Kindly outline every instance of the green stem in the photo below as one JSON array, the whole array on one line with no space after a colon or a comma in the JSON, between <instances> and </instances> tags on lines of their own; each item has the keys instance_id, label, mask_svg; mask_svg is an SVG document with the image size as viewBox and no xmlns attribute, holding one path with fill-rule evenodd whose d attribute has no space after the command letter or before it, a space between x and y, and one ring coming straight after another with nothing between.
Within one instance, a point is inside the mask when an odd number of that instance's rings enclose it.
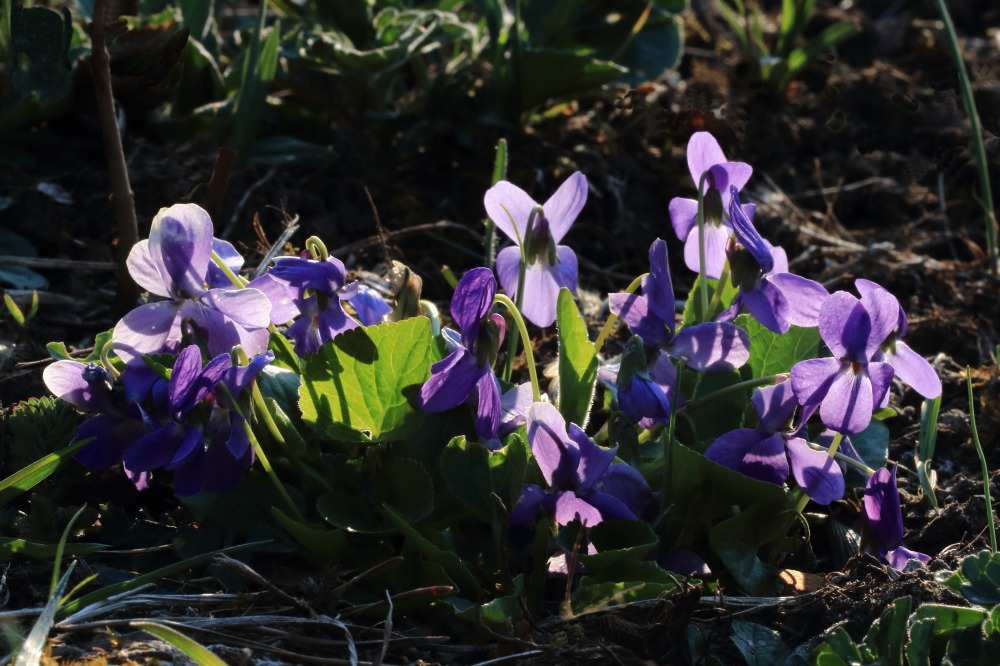
<instances>
[{"instance_id":1,"label":"green stem","mask_svg":"<svg viewBox=\"0 0 1000 666\"><path fill-rule=\"evenodd\" d=\"M535 220L541 208L536 206L529 216L525 232L526 238L522 238L513 217L506 207L500 204L507 215L514 230L520 254L520 259L517 288L515 295L515 303L518 313L522 305L527 263L526 244L530 235ZM508 340L507 353L502 378L508 382L512 373L513 359L515 354L518 339L518 335L511 335ZM524 344L526 351L528 338L525 333Z\"/></svg>"},{"instance_id":2,"label":"green stem","mask_svg":"<svg viewBox=\"0 0 1000 666\"><path fill-rule=\"evenodd\" d=\"M618 319L617 315L611 313L600 332L598 337L594 344L595 353L600 353L607 338L610 334L614 326ZM629 294L633 294L641 285L642 279L649 274L643 274L635 279L627 288L624 293Z\"/></svg>"},{"instance_id":3,"label":"green stem","mask_svg":"<svg viewBox=\"0 0 1000 666\"><path fill-rule=\"evenodd\" d=\"M986 241L991 262L991 272L996 273L998 269L997 220L993 203L987 160L982 134L982 129L977 110L970 81L953 23L944 0L935 0L943 21L953 60L958 71L961 94L969 120L974 144L977 166L982 193L985 218Z\"/></svg>"},{"instance_id":4,"label":"green stem","mask_svg":"<svg viewBox=\"0 0 1000 666\"><path fill-rule=\"evenodd\" d=\"M813 442L808 442L809 446L814 449L826 452L839 462L842 462L857 469L861 472L869 476L873 475L876 471L865 464L847 456L839 451L833 450L832 446L828 448L820 444Z\"/></svg>"},{"instance_id":5,"label":"green stem","mask_svg":"<svg viewBox=\"0 0 1000 666\"><path fill-rule=\"evenodd\" d=\"M725 289L725 285L729 278L730 274L730 266L727 258L722 272L715 289L710 303L704 317L705 321L710 321L714 320L714 315L721 299L722 293Z\"/></svg>"},{"instance_id":6,"label":"green stem","mask_svg":"<svg viewBox=\"0 0 1000 666\"><path fill-rule=\"evenodd\" d=\"M680 412L692 412L713 401L719 398L748 389L771 384L778 378L784 376L784 374L774 374L744 381L725 387L702 397L688 402L677 411Z\"/></svg>"},{"instance_id":7,"label":"green stem","mask_svg":"<svg viewBox=\"0 0 1000 666\"><path fill-rule=\"evenodd\" d=\"M967 365L966 376L966 381L969 410L970 425L974 444L980 461L983 478L984 499L986 505L988 529L990 536L991 552L997 553L997 542L990 488L989 469L978 434L975 417L974 402L971 378L971 368Z\"/></svg>"},{"instance_id":8,"label":"green stem","mask_svg":"<svg viewBox=\"0 0 1000 666\"><path fill-rule=\"evenodd\" d=\"M213 250L211 254L211 259L237 289L241 289L245 287L247 283L240 277L236 275L215 250Z\"/></svg>"},{"instance_id":9,"label":"green stem","mask_svg":"<svg viewBox=\"0 0 1000 666\"><path fill-rule=\"evenodd\" d=\"M665 502L669 496L670 480L673 471L672 458L676 419L678 411L677 406L677 401L680 394L680 382L682 373L685 367L684 361L679 361L676 369L674 390L671 402L671 417L668 424L667 436L663 444L664 448L663 457L666 463L662 479L662 483L661 492Z\"/></svg>"},{"instance_id":10,"label":"green stem","mask_svg":"<svg viewBox=\"0 0 1000 666\"><path fill-rule=\"evenodd\" d=\"M697 200L698 205L697 222L698 226L699 264L699 293L703 322L708 320L704 318L707 313L709 303L706 270L705 229L704 192L704 188L707 177L711 174L707 171L701 175L698 185Z\"/></svg>"},{"instance_id":11,"label":"green stem","mask_svg":"<svg viewBox=\"0 0 1000 666\"><path fill-rule=\"evenodd\" d=\"M494 303L498 303L504 305L508 310L515 321L521 336L525 341L524 349L526 361L533 392L533 400L537 402L541 401L541 396L537 374L533 354L530 347L527 343L529 339L525 323L519 309L509 297L503 294L498 294L494 296Z\"/></svg>"},{"instance_id":12,"label":"green stem","mask_svg":"<svg viewBox=\"0 0 1000 666\"><path fill-rule=\"evenodd\" d=\"M296 520L305 523L305 519L289 495L286 489L278 477L252 429L249 420L240 407L228 387L223 383L219 383L218 388L222 390L228 398L232 409L242 418L242 426L249 439L262 466L278 492L285 501Z\"/></svg>"}]
</instances>

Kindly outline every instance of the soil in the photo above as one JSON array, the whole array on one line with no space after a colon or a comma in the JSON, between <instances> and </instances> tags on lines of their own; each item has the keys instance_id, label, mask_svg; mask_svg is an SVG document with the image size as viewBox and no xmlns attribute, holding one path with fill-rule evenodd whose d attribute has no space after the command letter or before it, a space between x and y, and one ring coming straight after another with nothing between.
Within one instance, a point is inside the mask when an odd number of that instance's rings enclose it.
<instances>
[{"instance_id":1,"label":"soil","mask_svg":"<svg viewBox=\"0 0 1000 666\"><path fill-rule=\"evenodd\" d=\"M670 198L692 190L683 150L692 132L707 129L718 138L728 158L753 164L755 174L744 193L758 204L756 224L764 236L786 248L793 270L831 289L852 289L855 277L877 281L897 296L910 318L906 343L931 359L944 385L935 458L939 510L934 510L913 473L922 398L897 383L893 388L890 458L899 462L907 547L936 557L929 567L900 574L868 558L856 559L790 601L743 611L739 618L770 626L791 646L799 646L845 618L866 627L897 597L961 605L967 603L933 576L986 545L981 463L971 441L965 371L970 367L979 435L990 471L1000 469L1000 280L989 268L972 143L941 24L931 1L819 4L810 34L843 17L862 28L859 35L835 51L813 59L787 91L768 90L745 60L710 2L696 2L685 14L685 52L678 69L640 87L574 101L562 112L508 138L512 150L508 178L541 198L574 170L584 171L591 185L589 205L567 239L581 257L582 288L597 294L620 290L645 269L648 245L656 237L668 238L678 294L691 286L666 210ZM474 145L444 142L430 146L423 156L360 168L349 160L319 170L252 166L234 173L221 218L233 221L231 239L252 258L262 249L251 223L256 215L267 241L279 236L286 215L297 216L302 227L292 244L316 233L332 248L350 245L349 268L373 269L389 255L423 274L426 297L439 298L447 294L439 269L448 264L458 273L475 264L495 133L486 130ZM0 213L2 225L27 237L43 257L111 262L114 236L100 136L86 117L73 116L48 128L60 141L30 169L0 169L0 188L14 202ZM393 648L389 660L427 658L440 663L466 663L507 656L515 663L682 663L691 656L677 645L689 620L722 637L735 612L723 602L712 606L685 595L659 605L612 612L609 617L488 637L481 645ZM116 321L113 272L42 270L51 283L24 340L5 317L0 361L0 408L44 392L37 363L50 339L83 348ZM158 208L185 200L202 201L217 150L200 142L165 142L130 133L126 149L139 218L146 227ZM951 3L985 131L993 191L1000 195L1000 7L991 0ZM465 228L447 244L436 231L402 238L401 230L441 219ZM382 246L365 189L370 191L389 241ZM58 184L69 194L70 204L38 190L41 183ZM990 472L993 495L1000 494L1000 472ZM770 2L764 15L773 21L780 3ZM665 629L671 641L647 636ZM298 581L302 599L312 589Z\"/></svg>"}]
</instances>

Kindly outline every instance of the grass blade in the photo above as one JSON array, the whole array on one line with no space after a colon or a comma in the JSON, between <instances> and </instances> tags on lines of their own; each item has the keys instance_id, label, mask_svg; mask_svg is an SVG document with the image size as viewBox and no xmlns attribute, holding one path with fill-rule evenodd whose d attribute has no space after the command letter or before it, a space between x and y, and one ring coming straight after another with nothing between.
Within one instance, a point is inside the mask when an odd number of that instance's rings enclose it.
<instances>
[{"instance_id":1,"label":"grass blade","mask_svg":"<svg viewBox=\"0 0 1000 666\"><path fill-rule=\"evenodd\" d=\"M133 627L143 630L165 641L183 653L200 666L225 666L225 662L199 643L172 627L157 622L145 620L139 620L128 623Z\"/></svg>"},{"instance_id":2,"label":"grass blade","mask_svg":"<svg viewBox=\"0 0 1000 666\"><path fill-rule=\"evenodd\" d=\"M0 482L0 507L18 495L32 488L53 473L63 461L73 455L93 438L89 438L75 443L42 458L14 473Z\"/></svg>"},{"instance_id":3,"label":"grass blade","mask_svg":"<svg viewBox=\"0 0 1000 666\"><path fill-rule=\"evenodd\" d=\"M54 591L18 652L13 662L13 666L35 666L41 663L41 657L50 631L54 623L56 614L59 608L59 604L76 562L72 562L58 583Z\"/></svg>"},{"instance_id":4,"label":"grass blade","mask_svg":"<svg viewBox=\"0 0 1000 666\"><path fill-rule=\"evenodd\" d=\"M81 610L88 606L102 601L108 598L131 590L169 575L192 567L208 561L220 553L228 554L245 550L268 543L267 541L259 541L216 550L195 556L136 577L130 580L104 587L67 604L59 611L59 617L63 618Z\"/></svg>"}]
</instances>

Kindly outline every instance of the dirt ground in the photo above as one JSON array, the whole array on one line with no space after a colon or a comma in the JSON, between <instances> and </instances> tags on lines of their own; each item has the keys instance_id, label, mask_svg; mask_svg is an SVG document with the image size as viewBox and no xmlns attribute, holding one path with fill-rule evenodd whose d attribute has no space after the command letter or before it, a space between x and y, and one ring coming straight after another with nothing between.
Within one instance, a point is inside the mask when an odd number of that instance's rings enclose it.
<instances>
[{"instance_id":1,"label":"dirt ground","mask_svg":"<svg viewBox=\"0 0 1000 666\"><path fill-rule=\"evenodd\" d=\"M850 289L856 276L876 281L895 293L909 316L908 345L931 359L944 384L935 466L941 511L934 511L912 472L921 398L908 388L892 390L898 416L886 422L891 432L890 458L899 461L907 546L936 557L928 568L899 574L867 558L851 560L820 587L789 601L742 611L740 618L773 627L792 648L846 617L865 626L899 595L959 605L965 601L935 581L933 572L954 567L960 556L982 548L986 521L980 464L971 442L964 369L971 366L979 432L990 469L1000 469L1000 281L988 268L972 143L934 3L874 1L862 3L819 3L821 11L809 32L845 17L861 27L859 36L810 63L789 89L775 92L760 85L708 1L685 13L685 52L678 70L637 88L574 102L561 113L509 138L511 152L509 179L542 197L574 170L584 171L592 186L587 208L566 240L581 256L581 287L599 294L623 288L645 268L647 247L656 236L668 239L679 295L691 285L666 213L668 200L691 190L683 151L691 132L707 129L717 136L728 158L751 163L755 172L745 192L758 206L757 225L765 237L787 249L792 269L832 290ZM431 144L419 160L400 159L364 170L346 162L315 171L254 166L236 173L221 217L233 220L231 239L253 256L259 244L250 222L257 213L267 239L279 234L283 212L300 217L298 241L316 232L333 248L351 245L348 267L368 270L383 260L364 186L370 190L390 240L388 252L425 275L425 294L433 299L446 293L438 271L445 263L459 272L475 264L495 134L486 131L477 145ZM52 128L61 138L59 147L32 169L0 169L0 187L14 203L0 213L0 224L27 237L44 257L110 262L112 229L100 136L83 116ZM517 638L500 636L474 650L401 647L392 658L424 656L442 663L463 663L508 655L518 663L683 663L687 652L675 649L689 620L724 635L734 607L684 598L658 607L619 611L613 620L589 621L576 644L572 624ZM4 346L0 360L0 407L43 392L35 359L45 358L44 343L55 339L79 346L115 323L113 272L43 270L51 283L28 339ZM212 171L215 147L195 142L164 143L130 135L125 143L140 221L146 226L158 208L199 196ZM1000 194L1000 7L991 0L950 3L973 81L987 145L994 192ZM447 244L434 231L403 237L399 230L442 220L466 227ZM39 191L40 182L61 186L69 200ZM6 318L0 339L14 343L18 335ZM844 502L843 512L859 511L857 500Z\"/></svg>"}]
</instances>

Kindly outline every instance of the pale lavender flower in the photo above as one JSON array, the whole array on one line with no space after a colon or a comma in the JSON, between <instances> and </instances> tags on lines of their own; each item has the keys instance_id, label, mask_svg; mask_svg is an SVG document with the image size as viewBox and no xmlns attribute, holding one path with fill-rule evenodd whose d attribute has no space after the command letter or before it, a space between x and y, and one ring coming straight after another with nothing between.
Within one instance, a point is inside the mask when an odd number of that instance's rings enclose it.
<instances>
[{"instance_id":1,"label":"pale lavender flower","mask_svg":"<svg viewBox=\"0 0 1000 666\"><path fill-rule=\"evenodd\" d=\"M710 173L704 186L705 199L705 248L706 276L715 280L721 276L726 260L726 248L732 233L732 223L724 217L730 206L730 186L740 191L752 175L752 167L744 162L728 162L716 139L707 132L696 132L690 139L687 150L687 160L691 176L697 188L704 172ZM673 227L679 239L685 243L684 254L686 266L693 271L700 272L699 235L697 221L698 201L694 199L676 197L671 200L668 209ZM741 207L749 219L753 218L755 207L752 203Z\"/></svg>"},{"instance_id":2,"label":"pale lavender flower","mask_svg":"<svg viewBox=\"0 0 1000 666\"><path fill-rule=\"evenodd\" d=\"M182 321L189 320L203 337L210 353L226 353L239 343L250 355L263 351L267 346L270 303L264 294L254 289L238 289L206 288L213 244L211 219L203 209L193 204L179 204L161 210L153 220L149 239L141 241L132 248L127 261L129 272L139 285L151 293L170 299L140 306L129 313L116 325L113 333L114 351L131 367L142 363L141 355L175 351L180 343Z\"/></svg>"},{"instance_id":3,"label":"pale lavender flower","mask_svg":"<svg viewBox=\"0 0 1000 666\"><path fill-rule=\"evenodd\" d=\"M530 234L527 227L532 211L539 205L520 188L506 181L500 181L485 193L484 202L487 213L497 227L516 244L501 250L496 257L496 268L500 283L508 295L516 302L522 247L526 260L523 297L521 301L521 311L525 318L541 327L548 327L556 320L556 305L559 291L563 286L575 293L577 282L578 265L576 255L572 249L559 243L573 224L585 204L587 196L587 181L582 173L576 172L566 180L542 207L542 214L535 219Z\"/></svg>"}]
</instances>

